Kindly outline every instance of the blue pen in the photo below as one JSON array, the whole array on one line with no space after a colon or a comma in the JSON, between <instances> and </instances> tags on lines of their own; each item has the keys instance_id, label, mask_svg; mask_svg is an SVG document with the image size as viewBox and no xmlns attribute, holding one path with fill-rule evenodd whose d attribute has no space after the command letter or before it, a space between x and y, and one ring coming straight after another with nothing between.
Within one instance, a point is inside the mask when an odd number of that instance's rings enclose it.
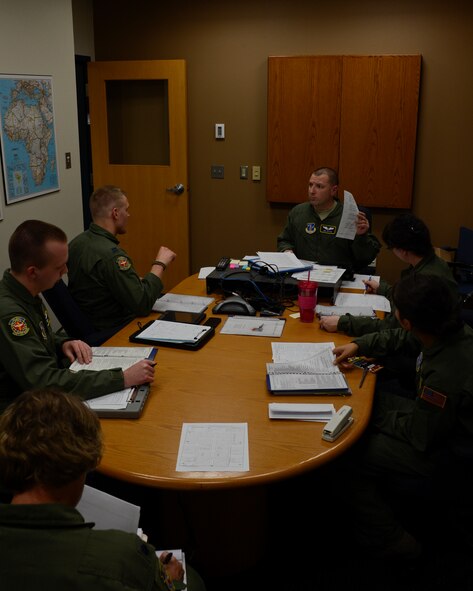
<instances>
[{"instance_id":1,"label":"blue pen","mask_svg":"<svg viewBox=\"0 0 473 591\"><path fill-rule=\"evenodd\" d=\"M151 350L151 351L146 359L153 361L154 361L155 358L158 351L158 349L154 347ZM156 365L156 362L153 364Z\"/></svg>"}]
</instances>

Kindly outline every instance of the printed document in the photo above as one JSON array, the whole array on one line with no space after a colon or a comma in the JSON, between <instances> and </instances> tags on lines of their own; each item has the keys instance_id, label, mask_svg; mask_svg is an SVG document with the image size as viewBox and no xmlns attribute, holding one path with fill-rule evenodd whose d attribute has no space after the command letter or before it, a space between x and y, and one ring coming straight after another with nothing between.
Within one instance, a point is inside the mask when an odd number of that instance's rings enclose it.
<instances>
[{"instance_id":1,"label":"printed document","mask_svg":"<svg viewBox=\"0 0 473 591\"><path fill-rule=\"evenodd\" d=\"M380 283L380 276L376 275L354 274L354 280L351 281L349 280L342 281L341 288L348 288L365 290L366 288L364 281L372 280Z\"/></svg>"},{"instance_id":2,"label":"printed document","mask_svg":"<svg viewBox=\"0 0 473 591\"><path fill-rule=\"evenodd\" d=\"M116 529L130 533L135 533L137 532L140 515L140 507L92 487L85 485L81 499L76 508L83 517L86 522L91 522L95 523L94 529L101 530Z\"/></svg>"},{"instance_id":3,"label":"printed document","mask_svg":"<svg viewBox=\"0 0 473 591\"><path fill-rule=\"evenodd\" d=\"M335 300L335 305L340 306L359 306L364 307L368 306L375 310L386 312L391 312L391 306L389 301L385 296L374 294L364 294L339 292Z\"/></svg>"},{"instance_id":4,"label":"printed document","mask_svg":"<svg viewBox=\"0 0 473 591\"><path fill-rule=\"evenodd\" d=\"M157 299L152 308L153 311L161 312L168 311L183 311L200 313L206 310L206 309L215 299L211 297L196 296L181 294L168 293Z\"/></svg>"},{"instance_id":5,"label":"printed document","mask_svg":"<svg viewBox=\"0 0 473 591\"><path fill-rule=\"evenodd\" d=\"M214 472L234 472L249 471L248 434L248 423L183 423L179 448L176 471L181 472L207 471Z\"/></svg>"},{"instance_id":6,"label":"printed document","mask_svg":"<svg viewBox=\"0 0 473 591\"><path fill-rule=\"evenodd\" d=\"M285 342L272 342L272 357L274 363L292 362L296 362L308 359L322 353L326 350L330 351L332 362L334 358L332 351L336 346L333 342L314 343L308 342L299 343Z\"/></svg>"},{"instance_id":7,"label":"printed document","mask_svg":"<svg viewBox=\"0 0 473 591\"><path fill-rule=\"evenodd\" d=\"M277 318L251 317L243 316L229 316L219 334L228 334L252 336L259 336L280 337L283 331L285 324L285 320Z\"/></svg>"},{"instance_id":8,"label":"printed document","mask_svg":"<svg viewBox=\"0 0 473 591\"><path fill-rule=\"evenodd\" d=\"M298 259L294 253L288 252L257 252L260 259L257 263L267 264L272 272L285 272L299 269L303 270L308 266ZM270 268L274 266L274 269Z\"/></svg>"},{"instance_id":9,"label":"printed document","mask_svg":"<svg viewBox=\"0 0 473 591\"><path fill-rule=\"evenodd\" d=\"M314 264L310 271L304 271L292 274L292 277L299 280L310 280L318 282L320 284L324 284L333 285L337 283L345 272L345 269L334 266L327 266Z\"/></svg>"},{"instance_id":10,"label":"printed document","mask_svg":"<svg viewBox=\"0 0 473 591\"><path fill-rule=\"evenodd\" d=\"M356 202L352 194L348 191L344 191L343 211L338 230L336 236L339 238L343 238L351 240L354 240L356 233L356 226L357 216L359 212Z\"/></svg>"},{"instance_id":11,"label":"printed document","mask_svg":"<svg viewBox=\"0 0 473 591\"><path fill-rule=\"evenodd\" d=\"M152 324L141 332L139 336L143 339L180 343L191 343L199 340L211 327L209 326L184 323L160 320L155 320Z\"/></svg>"}]
</instances>

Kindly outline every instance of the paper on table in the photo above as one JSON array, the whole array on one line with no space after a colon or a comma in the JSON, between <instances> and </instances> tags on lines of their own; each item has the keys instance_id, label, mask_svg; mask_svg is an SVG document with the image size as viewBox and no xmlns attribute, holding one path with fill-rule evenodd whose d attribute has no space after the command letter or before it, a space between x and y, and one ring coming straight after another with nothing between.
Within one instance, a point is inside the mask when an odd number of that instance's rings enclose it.
<instances>
[{"instance_id":1,"label":"paper on table","mask_svg":"<svg viewBox=\"0 0 473 591\"><path fill-rule=\"evenodd\" d=\"M363 281L364 280L366 281L371 280L375 281L379 283L380 281L380 276L376 275L354 274L354 281L346 280L342 281L341 287L344 288L360 289L365 290L366 286Z\"/></svg>"},{"instance_id":2,"label":"paper on table","mask_svg":"<svg viewBox=\"0 0 473 591\"><path fill-rule=\"evenodd\" d=\"M254 336L261 336L280 337L283 331L285 324L285 320L277 318L269 318L238 316L229 316L219 334L228 334Z\"/></svg>"},{"instance_id":3,"label":"paper on table","mask_svg":"<svg viewBox=\"0 0 473 591\"><path fill-rule=\"evenodd\" d=\"M302 343L280 342L271 342L272 350L272 358L275 363L292 362L296 362L308 359L320 353L326 349L328 349L333 356L332 351L335 346L334 342L312 343Z\"/></svg>"},{"instance_id":4,"label":"paper on table","mask_svg":"<svg viewBox=\"0 0 473 591\"><path fill-rule=\"evenodd\" d=\"M266 363L267 374L271 375L292 373L305 374L321 373L328 374L336 374L340 373L339 367L333 364L334 356L330 348L324 348L319 351L308 358L294 360L270 363Z\"/></svg>"},{"instance_id":5,"label":"paper on table","mask_svg":"<svg viewBox=\"0 0 473 591\"><path fill-rule=\"evenodd\" d=\"M201 267L198 275L198 279L205 279L209 274L215 270L215 267L213 266L211 267Z\"/></svg>"},{"instance_id":6,"label":"paper on table","mask_svg":"<svg viewBox=\"0 0 473 591\"><path fill-rule=\"evenodd\" d=\"M173 311L186 311L199 313L204 311L215 299L211 297L196 296L181 294L168 293L156 300L152 307L153 311L163 312L168 310Z\"/></svg>"},{"instance_id":7,"label":"paper on table","mask_svg":"<svg viewBox=\"0 0 473 591\"><path fill-rule=\"evenodd\" d=\"M332 284L336 283L342 276L346 269L330 266L314 265L310 271L305 271L292 274L292 277L299 280L308 280L310 272L310 280L315 281L321 284L327 283Z\"/></svg>"},{"instance_id":8,"label":"paper on table","mask_svg":"<svg viewBox=\"0 0 473 591\"><path fill-rule=\"evenodd\" d=\"M340 306L316 305L315 313L319 316L341 316L347 314L354 316L360 316L371 317L376 315L372 307L366 306Z\"/></svg>"},{"instance_id":9,"label":"paper on table","mask_svg":"<svg viewBox=\"0 0 473 591\"><path fill-rule=\"evenodd\" d=\"M356 235L356 222L359 211L355 200L352 194L348 191L344 191L344 197L342 217L341 218L336 236L339 238L343 238L353 240Z\"/></svg>"},{"instance_id":10,"label":"paper on table","mask_svg":"<svg viewBox=\"0 0 473 591\"><path fill-rule=\"evenodd\" d=\"M249 470L248 438L248 423L183 423L176 468L178 472L208 471L215 472L237 472Z\"/></svg>"},{"instance_id":11,"label":"paper on table","mask_svg":"<svg viewBox=\"0 0 473 591\"><path fill-rule=\"evenodd\" d=\"M364 307L368 306L380 311L387 312L391 312L391 306L389 300L385 297L380 295L338 292L335 302L335 305L340 306L359 306Z\"/></svg>"},{"instance_id":12,"label":"paper on table","mask_svg":"<svg viewBox=\"0 0 473 591\"><path fill-rule=\"evenodd\" d=\"M86 521L95 523L94 529L101 530L116 529L130 533L135 533L137 532L140 515L140 507L89 486L85 485L81 499L76 508Z\"/></svg>"},{"instance_id":13,"label":"paper on table","mask_svg":"<svg viewBox=\"0 0 473 591\"><path fill-rule=\"evenodd\" d=\"M152 324L140 333L140 338L159 341L165 341L179 343L185 343L194 342L200 339L204 333L211 329L210 326L190 324L185 323L160 320L155 320Z\"/></svg>"},{"instance_id":14,"label":"paper on table","mask_svg":"<svg viewBox=\"0 0 473 591\"><path fill-rule=\"evenodd\" d=\"M259 252L257 253L260 258L260 262L263 263L274 266L275 270L282 271L301 269L308 267L298 259L294 253L288 252Z\"/></svg>"},{"instance_id":15,"label":"paper on table","mask_svg":"<svg viewBox=\"0 0 473 591\"><path fill-rule=\"evenodd\" d=\"M268 407L269 413L269 418L278 419L290 419L320 422L327 422L332 418L335 413L335 408L333 404L303 403L269 403Z\"/></svg>"}]
</instances>

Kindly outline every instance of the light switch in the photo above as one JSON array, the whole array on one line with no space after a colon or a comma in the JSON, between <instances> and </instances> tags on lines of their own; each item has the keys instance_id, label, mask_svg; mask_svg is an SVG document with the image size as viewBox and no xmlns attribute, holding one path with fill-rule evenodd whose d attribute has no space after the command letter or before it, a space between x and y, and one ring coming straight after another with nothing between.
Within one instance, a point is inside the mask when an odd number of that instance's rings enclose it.
<instances>
[{"instance_id":1,"label":"light switch","mask_svg":"<svg viewBox=\"0 0 473 591\"><path fill-rule=\"evenodd\" d=\"M225 124L221 123L217 123L216 125L215 123L215 139L221 140L225 139Z\"/></svg>"}]
</instances>

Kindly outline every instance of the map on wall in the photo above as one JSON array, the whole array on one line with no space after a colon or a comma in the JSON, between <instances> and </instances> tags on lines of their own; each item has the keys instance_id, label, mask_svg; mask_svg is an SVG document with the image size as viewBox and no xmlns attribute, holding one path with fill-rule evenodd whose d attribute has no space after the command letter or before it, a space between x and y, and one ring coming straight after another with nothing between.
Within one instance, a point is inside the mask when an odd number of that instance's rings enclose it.
<instances>
[{"instance_id":1,"label":"map on wall","mask_svg":"<svg viewBox=\"0 0 473 591\"><path fill-rule=\"evenodd\" d=\"M4 75L0 74L0 133L6 202L9 204L59 190L59 185L53 107L52 76L44 76Z\"/></svg>"}]
</instances>

